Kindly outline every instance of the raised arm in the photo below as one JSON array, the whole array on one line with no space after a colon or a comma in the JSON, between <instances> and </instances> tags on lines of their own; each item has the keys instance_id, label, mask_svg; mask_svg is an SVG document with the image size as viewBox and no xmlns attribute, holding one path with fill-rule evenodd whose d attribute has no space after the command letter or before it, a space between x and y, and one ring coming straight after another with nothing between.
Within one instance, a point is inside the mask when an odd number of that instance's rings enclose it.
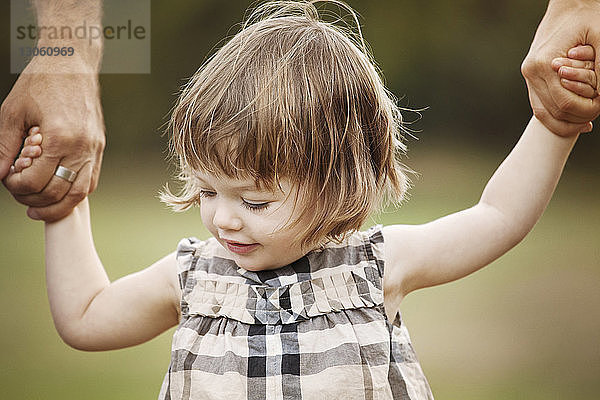
<instances>
[{"instance_id":1,"label":"raised arm","mask_svg":"<svg viewBox=\"0 0 600 400\"><path fill-rule=\"evenodd\" d=\"M71 346L83 350L107 350L132 346L146 341L178 323L180 291L177 279L174 252L146 269L110 283L94 247L90 223L88 202L86 198L68 217L56 222L46 224L46 269L48 294L52 315L58 332L65 342Z\"/></svg>"},{"instance_id":2,"label":"raised arm","mask_svg":"<svg viewBox=\"0 0 600 400\"><path fill-rule=\"evenodd\" d=\"M423 225L395 225L384 228L387 267L384 283L390 294L402 297L416 289L437 285L461 278L483 267L502 255L522 240L540 218L554 191L568 156L578 136L562 137L550 132L535 116L529 123L518 143L494 174L485 188L478 204L470 208Z\"/></svg>"}]
</instances>

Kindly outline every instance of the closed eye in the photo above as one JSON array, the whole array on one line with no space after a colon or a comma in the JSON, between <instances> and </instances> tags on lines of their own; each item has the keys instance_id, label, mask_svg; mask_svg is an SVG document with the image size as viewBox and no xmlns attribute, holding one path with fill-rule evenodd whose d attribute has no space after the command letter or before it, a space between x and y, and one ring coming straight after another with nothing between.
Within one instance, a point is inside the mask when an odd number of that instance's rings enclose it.
<instances>
[{"instance_id":1,"label":"closed eye","mask_svg":"<svg viewBox=\"0 0 600 400\"><path fill-rule=\"evenodd\" d=\"M261 211L267 209L270 203L271 202L262 202L258 203L250 202L246 200L242 199L242 205L246 208L255 211Z\"/></svg>"}]
</instances>

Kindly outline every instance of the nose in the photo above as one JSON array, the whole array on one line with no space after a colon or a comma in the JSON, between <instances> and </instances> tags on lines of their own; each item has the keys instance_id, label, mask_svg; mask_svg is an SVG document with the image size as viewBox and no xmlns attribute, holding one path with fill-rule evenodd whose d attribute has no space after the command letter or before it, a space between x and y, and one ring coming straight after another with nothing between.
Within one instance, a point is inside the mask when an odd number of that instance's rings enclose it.
<instances>
[{"instance_id":1,"label":"nose","mask_svg":"<svg viewBox=\"0 0 600 400\"><path fill-rule=\"evenodd\" d=\"M213 224L218 228L222 230L234 230L236 231L242 229L242 222L240 218L234 212L232 207L226 204L222 203L216 206L215 212L213 216Z\"/></svg>"}]
</instances>

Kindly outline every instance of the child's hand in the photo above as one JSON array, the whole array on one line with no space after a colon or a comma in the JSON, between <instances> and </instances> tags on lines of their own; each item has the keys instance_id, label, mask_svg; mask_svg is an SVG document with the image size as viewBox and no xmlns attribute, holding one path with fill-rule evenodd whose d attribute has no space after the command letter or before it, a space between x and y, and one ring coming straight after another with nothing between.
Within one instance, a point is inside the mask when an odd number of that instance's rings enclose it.
<instances>
[{"instance_id":1,"label":"child's hand","mask_svg":"<svg viewBox=\"0 0 600 400\"><path fill-rule=\"evenodd\" d=\"M40 132L40 128L36 126L30 129L27 138L25 139L23 148L18 158L14 163L14 164L11 168L11 172L18 173L31 166L33 159L38 158L42 153L41 142L42 144L42 136Z\"/></svg>"},{"instance_id":2,"label":"child's hand","mask_svg":"<svg viewBox=\"0 0 600 400\"><path fill-rule=\"evenodd\" d=\"M580 96L592 99L598 96L596 75L594 70L595 52L593 47L588 45L582 45L570 49L568 52L568 58L557 58L552 61L552 68L558 72L562 86Z\"/></svg>"}]
</instances>

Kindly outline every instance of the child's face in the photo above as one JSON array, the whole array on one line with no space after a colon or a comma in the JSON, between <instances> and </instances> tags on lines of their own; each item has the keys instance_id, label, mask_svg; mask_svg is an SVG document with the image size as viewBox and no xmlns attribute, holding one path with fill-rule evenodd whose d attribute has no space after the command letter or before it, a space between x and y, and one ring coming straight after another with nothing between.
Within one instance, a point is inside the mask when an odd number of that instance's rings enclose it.
<instances>
[{"instance_id":1,"label":"child's face","mask_svg":"<svg viewBox=\"0 0 600 400\"><path fill-rule=\"evenodd\" d=\"M252 179L235 179L219 177L200 172L197 176L200 182L201 194L200 206L202 222L225 249L238 266L251 271L255 271L279 268L292 262L309 252L301 249L299 235L302 223L280 230L284 225L297 218L302 209L299 201L294 211L294 204L296 196L296 187L284 179L280 180L281 190L258 189Z\"/></svg>"}]
</instances>

